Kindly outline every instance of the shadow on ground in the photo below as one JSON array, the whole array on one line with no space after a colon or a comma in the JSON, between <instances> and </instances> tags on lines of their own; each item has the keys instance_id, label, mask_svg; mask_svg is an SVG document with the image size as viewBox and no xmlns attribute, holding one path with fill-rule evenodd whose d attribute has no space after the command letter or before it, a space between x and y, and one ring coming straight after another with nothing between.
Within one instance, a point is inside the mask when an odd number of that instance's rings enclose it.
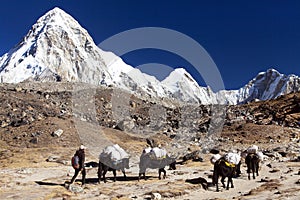
<instances>
[{"instance_id":1,"label":"shadow on ground","mask_svg":"<svg viewBox=\"0 0 300 200\"><path fill-rule=\"evenodd\" d=\"M212 183L208 183L206 179L201 177L197 177L199 178L189 179L186 180L187 183L196 184L201 184L203 188L203 189L207 190L210 185L211 187Z\"/></svg>"},{"instance_id":2,"label":"shadow on ground","mask_svg":"<svg viewBox=\"0 0 300 200\"><path fill-rule=\"evenodd\" d=\"M63 184L50 182L40 181L36 181L34 182L40 185L53 186L63 186L64 188L64 182Z\"/></svg>"}]
</instances>

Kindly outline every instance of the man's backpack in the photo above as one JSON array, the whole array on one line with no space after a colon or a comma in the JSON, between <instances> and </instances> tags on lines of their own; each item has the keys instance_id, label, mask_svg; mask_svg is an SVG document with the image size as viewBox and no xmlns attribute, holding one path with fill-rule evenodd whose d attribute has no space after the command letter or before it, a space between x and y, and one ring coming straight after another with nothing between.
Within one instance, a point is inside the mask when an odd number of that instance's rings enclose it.
<instances>
[{"instance_id":1,"label":"man's backpack","mask_svg":"<svg viewBox=\"0 0 300 200\"><path fill-rule=\"evenodd\" d=\"M76 155L74 155L71 160L72 166L74 169L79 169L79 157Z\"/></svg>"}]
</instances>

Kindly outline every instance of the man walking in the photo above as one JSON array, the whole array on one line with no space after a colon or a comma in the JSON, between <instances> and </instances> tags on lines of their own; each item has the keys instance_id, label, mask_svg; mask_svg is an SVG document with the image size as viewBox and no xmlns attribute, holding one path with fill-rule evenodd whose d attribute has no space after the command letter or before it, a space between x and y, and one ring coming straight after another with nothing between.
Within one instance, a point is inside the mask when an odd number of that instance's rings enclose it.
<instances>
[{"instance_id":1,"label":"man walking","mask_svg":"<svg viewBox=\"0 0 300 200\"><path fill-rule=\"evenodd\" d=\"M84 163L85 161L85 151L86 147L83 145L81 145L79 149L76 152L74 156L78 156L79 160L79 167L77 168L73 168L75 169L75 173L71 180L71 184L74 183L75 180L79 173L80 171L82 175L82 185L86 184L85 183L86 172Z\"/></svg>"}]
</instances>

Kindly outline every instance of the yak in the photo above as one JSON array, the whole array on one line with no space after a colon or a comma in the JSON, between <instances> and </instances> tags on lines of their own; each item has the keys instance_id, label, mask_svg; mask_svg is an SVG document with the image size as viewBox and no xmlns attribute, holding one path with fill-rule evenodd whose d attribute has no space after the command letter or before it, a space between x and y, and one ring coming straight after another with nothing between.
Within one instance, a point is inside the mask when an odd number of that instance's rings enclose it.
<instances>
[{"instance_id":1,"label":"yak","mask_svg":"<svg viewBox=\"0 0 300 200\"><path fill-rule=\"evenodd\" d=\"M154 169L158 169L158 174L159 174L158 178L161 179L161 173L165 173L163 174L163 178L166 178L166 170L163 168L168 165L169 165L169 169L175 170L176 168L176 159L172 157L170 157L166 154L165 156L158 158L156 157L154 150L153 152L151 147L144 149L142 155L140 156L139 171L139 175L138 179L140 180L140 179L143 174L144 179L146 179L145 173L147 168Z\"/></svg>"},{"instance_id":2,"label":"yak","mask_svg":"<svg viewBox=\"0 0 300 200\"><path fill-rule=\"evenodd\" d=\"M126 153L124 149L123 149L117 144L113 144L115 145L107 146L99 156L98 175L98 182L100 183L102 176L105 183L106 182L106 178L105 176L107 172L108 171L112 171L114 176L114 181L116 181L116 171L120 169L123 173L125 180L126 178L125 169L129 169L129 158L130 156Z\"/></svg>"},{"instance_id":3,"label":"yak","mask_svg":"<svg viewBox=\"0 0 300 200\"><path fill-rule=\"evenodd\" d=\"M259 165L260 159L258 155L254 153L250 153L246 156L245 161L245 162L247 166L248 179L250 180L250 175L252 171L253 177L254 180L255 178L255 172L257 176L259 175L258 171L259 169Z\"/></svg>"},{"instance_id":4,"label":"yak","mask_svg":"<svg viewBox=\"0 0 300 200\"><path fill-rule=\"evenodd\" d=\"M222 157L218 157L218 159L214 160L214 168L212 180L213 185L216 185L216 189L217 193L219 191L218 182L219 177L221 176L221 182L224 188L225 188L225 179L227 176L227 184L226 189L229 190L229 185L231 182L231 188L234 188L233 181L233 177L238 176L240 172L240 166L241 164L239 155L234 153L227 153L229 154L224 154L226 155ZM227 161L230 160L231 162ZM213 160L212 158L211 161Z\"/></svg>"},{"instance_id":5,"label":"yak","mask_svg":"<svg viewBox=\"0 0 300 200\"><path fill-rule=\"evenodd\" d=\"M113 180L115 183L116 179L116 172L117 170L121 170L123 173L125 179L127 178L125 173L125 169L129 169L129 158L123 158L123 159L115 163L108 160L109 161L105 162L99 160L98 173L98 181L100 184L101 178L102 176L103 178L103 180L106 184L106 179L105 174L106 176L107 171L112 171L114 176ZM111 164L106 164L109 163Z\"/></svg>"}]
</instances>

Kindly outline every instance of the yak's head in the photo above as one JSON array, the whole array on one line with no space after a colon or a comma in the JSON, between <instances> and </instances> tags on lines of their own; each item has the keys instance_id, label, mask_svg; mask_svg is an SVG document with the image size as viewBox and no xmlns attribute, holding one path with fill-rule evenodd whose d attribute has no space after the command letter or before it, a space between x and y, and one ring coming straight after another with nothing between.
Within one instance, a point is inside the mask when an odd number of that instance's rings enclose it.
<instances>
[{"instance_id":1,"label":"yak's head","mask_svg":"<svg viewBox=\"0 0 300 200\"><path fill-rule=\"evenodd\" d=\"M167 157L169 164L169 170L176 170L176 157L172 156L171 157L167 156Z\"/></svg>"},{"instance_id":2,"label":"yak's head","mask_svg":"<svg viewBox=\"0 0 300 200\"><path fill-rule=\"evenodd\" d=\"M122 159L123 164L124 168L129 169L129 158L126 158Z\"/></svg>"}]
</instances>

